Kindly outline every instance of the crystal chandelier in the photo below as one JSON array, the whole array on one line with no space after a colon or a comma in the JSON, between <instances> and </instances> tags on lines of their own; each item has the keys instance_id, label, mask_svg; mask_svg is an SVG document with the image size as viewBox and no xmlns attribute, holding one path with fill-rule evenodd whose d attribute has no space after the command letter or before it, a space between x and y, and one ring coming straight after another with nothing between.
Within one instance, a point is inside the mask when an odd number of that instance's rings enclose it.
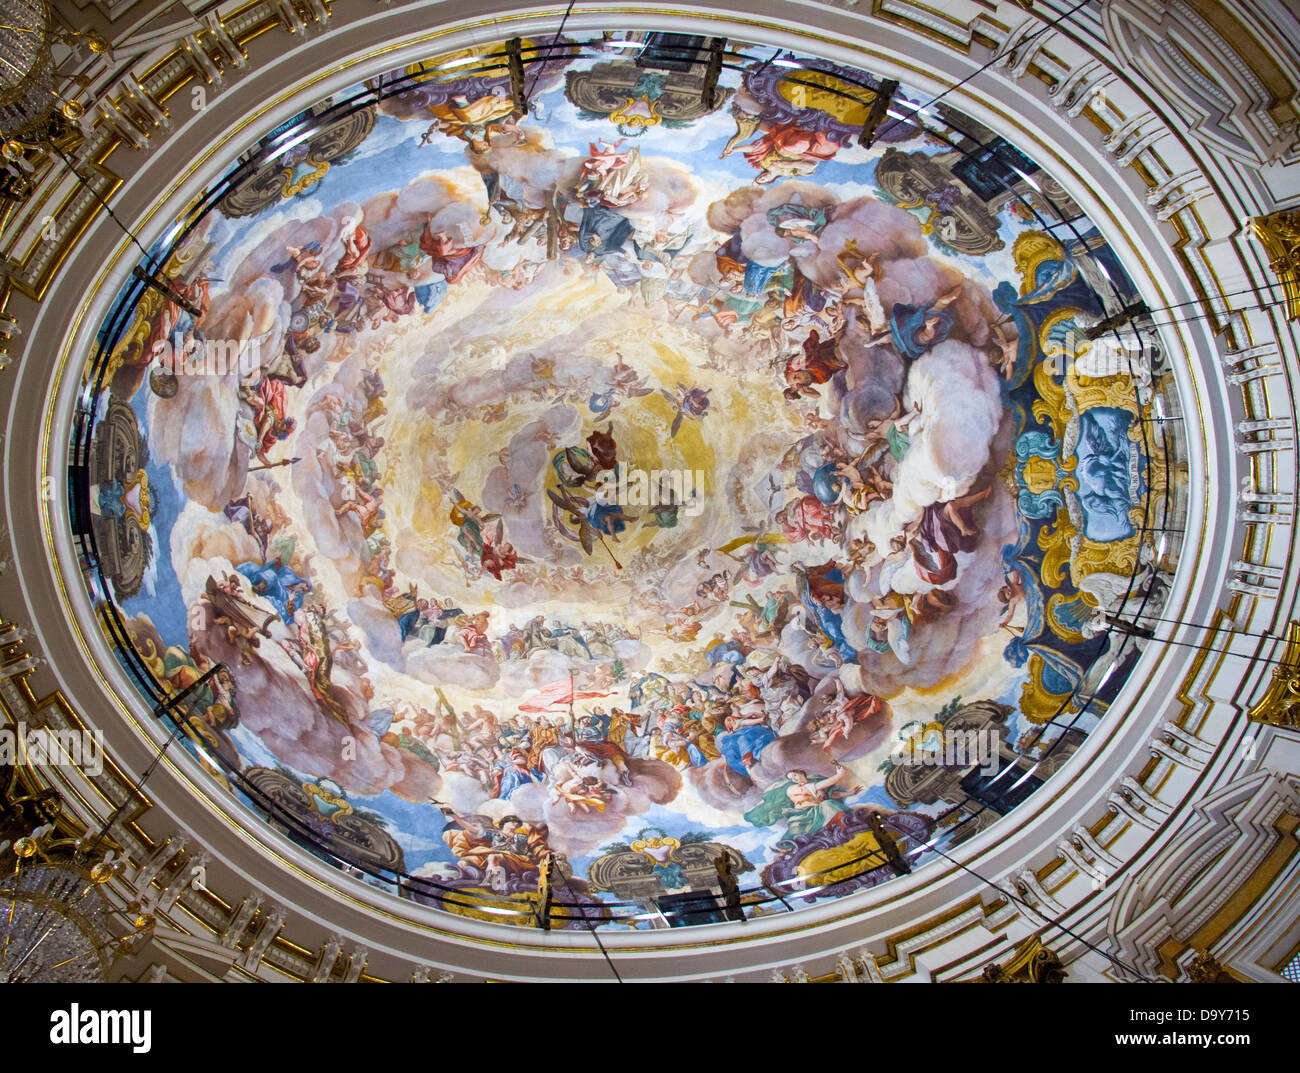
<instances>
[{"instance_id":1,"label":"crystal chandelier","mask_svg":"<svg viewBox=\"0 0 1300 1073\"><path fill-rule=\"evenodd\" d=\"M47 0L5 0L0 17L0 132L4 160L15 162L29 150L58 140L69 133L69 124L84 115L84 106L72 96L65 95L60 86L68 80L60 75L53 49L56 44L75 45L84 40L93 53L107 52L107 43L97 33L68 30L55 25Z\"/></svg>"},{"instance_id":2,"label":"crystal chandelier","mask_svg":"<svg viewBox=\"0 0 1300 1073\"><path fill-rule=\"evenodd\" d=\"M18 837L0 839L0 984L30 982L106 982L114 961L121 955L135 953L151 937L155 920L151 904L139 899L116 911L106 895L107 885L120 871L115 849L105 849L103 835L75 840L62 837L50 821L28 830L21 817L30 809L47 818L61 812L61 800L50 790L14 797L15 782L0 802L0 836L6 828ZM128 933L118 937L122 925L113 918L125 912Z\"/></svg>"}]
</instances>

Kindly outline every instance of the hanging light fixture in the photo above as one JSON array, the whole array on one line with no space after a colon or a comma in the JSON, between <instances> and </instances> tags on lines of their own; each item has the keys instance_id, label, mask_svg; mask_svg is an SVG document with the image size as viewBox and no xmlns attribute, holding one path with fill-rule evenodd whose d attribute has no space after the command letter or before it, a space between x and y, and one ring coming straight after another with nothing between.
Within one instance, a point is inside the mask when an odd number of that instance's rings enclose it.
<instances>
[{"instance_id":1,"label":"hanging light fixture","mask_svg":"<svg viewBox=\"0 0 1300 1073\"><path fill-rule=\"evenodd\" d=\"M43 982L106 982L115 959L137 951L152 935L154 920L152 905L141 899L126 907L126 934L119 937L111 926L114 910L105 894L108 884L118 873L117 849L107 848L103 835L75 840L61 836L50 820L61 812L61 799L50 789L33 794L14 793L19 784L13 779L0 800L0 837L0 848L0 983ZM26 817L32 813L47 821L34 828Z\"/></svg>"},{"instance_id":2,"label":"hanging light fixture","mask_svg":"<svg viewBox=\"0 0 1300 1073\"><path fill-rule=\"evenodd\" d=\"M73 96L66 95L67 78L60 74L53 50L56 44L75 46L84 42L95 54L108 51L108 43L97 33L68 30L55 25L47 0L6 0L3 22L0 26L0 153L6 162L21 166L30 151L66 138L70 132L69 125L84 116L85 106Z\"/></svg>"},{"instance_id":3,"label":"hanging light fixture","mask_svg":"<svg viewBox=\"0 0 1300 1073\"><path fill-rule=\"evenodd\" d=\"M50 853L51 825L45 825L7 844L0 854L0 866L7 866L0 880L0 983L41 982L103 982L119 945L108 926L110 909L101 889L118 871L111 852L99 859L73 854Z\"/></svg>"},{"instance_id":4,"label":"hanging light fixture","mask_svg":"<svg viewBox=\"0 0 1300 1073\"><path fill-rule=\"evenodd\" d=\"M3 29L0 29L0 129L7 140L33 137L41 133L46 118L53 109L54 93L54 61L51 49L53 35L49 10L44 0L10 0L6 7Z\"/></svg>"}]
</instances>

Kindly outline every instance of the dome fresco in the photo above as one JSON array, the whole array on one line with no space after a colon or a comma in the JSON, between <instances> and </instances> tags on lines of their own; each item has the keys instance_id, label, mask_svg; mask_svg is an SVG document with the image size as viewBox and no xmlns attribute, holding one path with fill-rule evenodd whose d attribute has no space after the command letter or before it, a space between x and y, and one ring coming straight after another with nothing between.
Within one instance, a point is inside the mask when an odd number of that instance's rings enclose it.
<instances>
[{"instance_id":1,"label":"dome fresco","mask_svg":"<svg viewBox=\"0 0 1300 1073\"><path fill-rule=\"evenodd\" d=\"M473 917L527 924L547 853L558 855L562 927L614 919L636 927L721 919L690 897L732 871L761 914L869 888L958 845L1012 810L1070 759L1125 684L1168 591L1185 491L1170 374L1158 346L1095 330L1136 301L1135 288L1099 232L1054 178L993 131L903 86L865 147L880 79L827 61L734 44L712 92L707 57L662 51L653 35L621 34L590 42L523 43L524 79L512 81L504 43L400 68L320 102L246 151L117 297L85 375L71 523L87 554L100 623L151 704L164 703L207 773L315 854L403 897Z\"/></svg>"}]
</instances>

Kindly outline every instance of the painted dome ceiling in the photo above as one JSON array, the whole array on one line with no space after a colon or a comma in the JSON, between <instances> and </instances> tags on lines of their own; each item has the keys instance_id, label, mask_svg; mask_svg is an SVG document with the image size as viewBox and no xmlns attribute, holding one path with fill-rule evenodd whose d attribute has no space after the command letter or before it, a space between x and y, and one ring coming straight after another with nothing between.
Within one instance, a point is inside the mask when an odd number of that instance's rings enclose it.
<instances>
[{"instance_id":1,"label":"painted dome ceiling","mask_svg":"<svg viewBox=\"0 0 1300 1073\"><path fill-rule=\"evenodd\" d=\"M185 692L169 709L207 772L304 846L377 885L446 910L525 924L546 853L560 854L561 901L636 926L710 918L672 910L716 883L723 854L758 913L875 886L983 830L1030 795L1077 750L1130 676L1143 627L1159 616L1183 472L1152 411L1170 408L1160 356L1139 374L1096 328L1136 298L1124 269L1069 195L1029 157L984 127L901 86L866 148L879 79L826 61L731 45L715 91L706 86L708 55L667 51L652 34L522 45L524 77L512 83L505 44L410 65L335 95L266 136L176 225L116 301L86 373L85 469L71 523L90 552L101 623L152 705Z\"/></svg>"}]
</instances>

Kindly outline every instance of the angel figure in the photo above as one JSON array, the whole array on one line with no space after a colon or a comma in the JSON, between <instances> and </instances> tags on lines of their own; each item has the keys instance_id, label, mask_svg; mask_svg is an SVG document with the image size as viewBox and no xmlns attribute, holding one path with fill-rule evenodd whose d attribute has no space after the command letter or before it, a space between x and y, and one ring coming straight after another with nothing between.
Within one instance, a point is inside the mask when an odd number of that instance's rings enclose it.
<instances>
[{"instance_id":1,"label":"angel figure","mask_svg":"<svg viewBox=\"0 0 1300 1073\"><path fill-rule=\"evenodd\" d=\"M711 401L707 389L696 387L689 388L679 382L677 385L680 395L675 395L662 388L659 393L674 407L675 412L670 431L670 438L674 438L680 429L685 418L689 417L702 420L707 415Z\"/></svg>"}]
</instances>

